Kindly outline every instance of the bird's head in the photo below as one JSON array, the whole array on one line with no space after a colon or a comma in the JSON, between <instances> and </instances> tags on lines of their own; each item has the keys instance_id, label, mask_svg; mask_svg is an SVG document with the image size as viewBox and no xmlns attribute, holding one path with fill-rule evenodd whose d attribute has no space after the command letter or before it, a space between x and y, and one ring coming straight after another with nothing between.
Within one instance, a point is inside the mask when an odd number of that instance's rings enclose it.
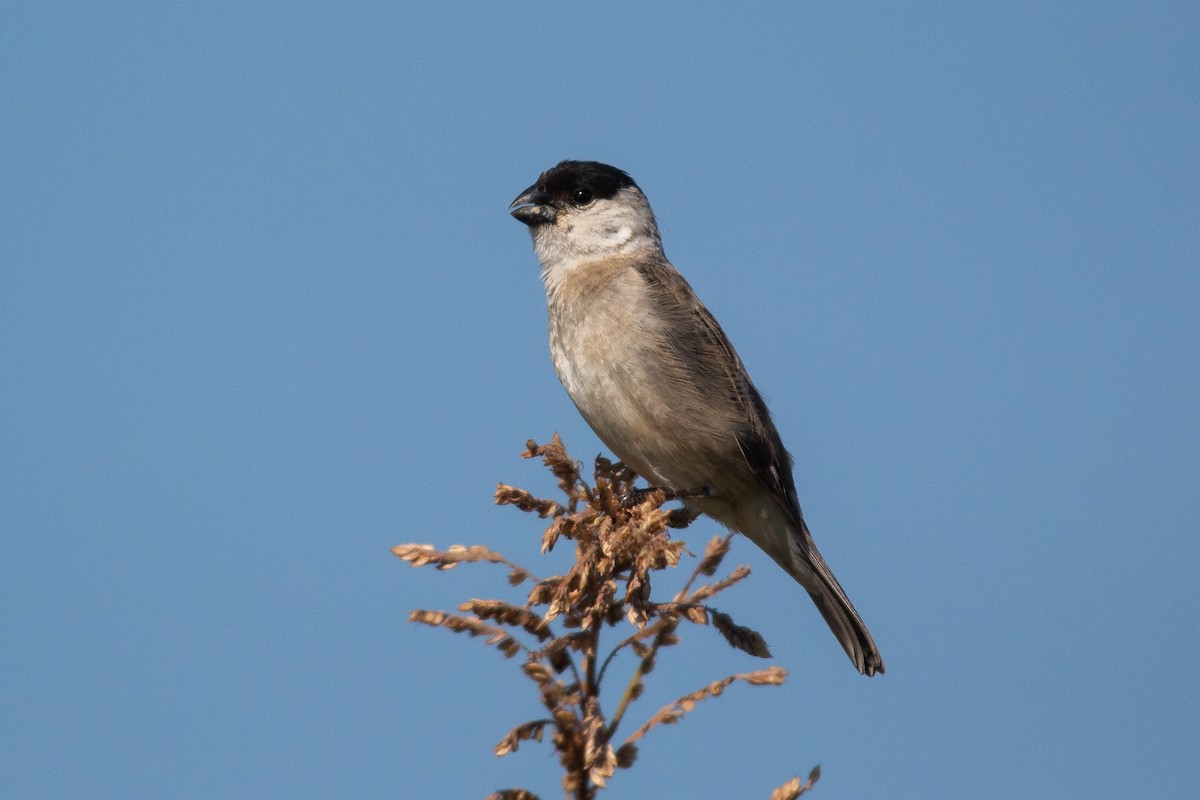
<instances>
[{"instance_id":1,"label":"bird's head","mask_svg":"<svg viewBox=\"0 0 1200 800\"><path fill-rule=\"evenodd\" d=\"M539 260L547 269L557 264L608 257L642 247L661 249L661 242L653 213L645 196L633 180L622 170L602 163L589 161L563 161L540 176L536 182L521 193L510 205L512 215L530 228Z\"/></svg>"}]
</instances>

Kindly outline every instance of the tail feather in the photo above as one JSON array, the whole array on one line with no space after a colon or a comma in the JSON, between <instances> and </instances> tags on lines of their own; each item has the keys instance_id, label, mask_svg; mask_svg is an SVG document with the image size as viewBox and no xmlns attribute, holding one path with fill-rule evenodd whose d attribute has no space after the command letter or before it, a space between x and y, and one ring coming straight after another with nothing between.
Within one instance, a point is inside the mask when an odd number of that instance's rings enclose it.
<instances>
[{"instance_id":1,"label":"tail feather","mask_svg":"<svg viewBox=\"0 0 1200 800\"><path fill-rule=\"evenodd\" d=\"M800 535L792 538L799 546L793 554L793 566L788 570L807 590L819 611L851 660L860 673L869 676L886 672L881 656L866 625L817 549L802 520Z\"/></svg>"},{"instance_id":2,"label":"tail feather","mask_svg":"<svg viewBox=\"0 0 1200 800\"><path fill-rule=\"evenodd\" d=\"M817 608L859 672L868 676L886 672L880 653L865 624L828 568L821 559L815 574L822 579L822 586L808 590Z\"/></svg>"},{"instance_id":3,"label":"tail feather","mask_svg":"<svg viewBox=\"0 0 1200 800\"><path fill-rule=\"evenodd\" d=\"M794 499L788 504L767 501L742 504L741 508L727 509L708 501L691 501L696 507L746 535L792 576L808 592L821 614L858 671L868 676L886 672L882 658L867 627L817 549Z\"/></svg>"}]
</instances>

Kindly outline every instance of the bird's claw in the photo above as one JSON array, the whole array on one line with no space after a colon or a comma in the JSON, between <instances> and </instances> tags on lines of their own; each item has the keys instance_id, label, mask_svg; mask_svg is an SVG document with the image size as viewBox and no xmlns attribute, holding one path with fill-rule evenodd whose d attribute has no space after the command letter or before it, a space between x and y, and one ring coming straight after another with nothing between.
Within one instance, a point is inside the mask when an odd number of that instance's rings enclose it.
<instances>
[{"instance_id":1,"label":"bird's claw","mask_svg":"<svg viewBox=\"0 0 1200 800\"><path fill-rule=\"evenodd\" d=\"M675 490L663 487L646 487L644 488L634 488L623 493L619 496L618 501L622 507L630 507L644 502L653 492L660 491L665 494L665 501L674 500L681 500L711 496L713 492L707 487L699 487L681 490Z\"/></svg>"}]
</instances>

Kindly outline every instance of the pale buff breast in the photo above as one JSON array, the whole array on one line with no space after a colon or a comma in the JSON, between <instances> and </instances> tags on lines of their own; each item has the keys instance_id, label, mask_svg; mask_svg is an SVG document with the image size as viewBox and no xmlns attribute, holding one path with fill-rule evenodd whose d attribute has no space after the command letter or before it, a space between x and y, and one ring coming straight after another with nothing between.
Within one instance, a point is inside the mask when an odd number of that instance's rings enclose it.
<instances>
[{"instance_id":1,"label":"pale buff breast","mask_svg":"<svg viewBox=\"0 0 1200 800\"><path fill-rule=\"evenodd\" d=\"M614 454L651 483L683 490L717 484L721 476L713 474L725 459L714 459L714 453L699 446L713 439L706 427L714 424L711 415L700 412L706 405L689 373L678 362L678 356L665 342L662 309L650 308L651 296L644 289L642 276L623 259L613 259L576 269L568 280L549 287L551 353L558 376L584 418Z\"/></svg>"}]
</instances>

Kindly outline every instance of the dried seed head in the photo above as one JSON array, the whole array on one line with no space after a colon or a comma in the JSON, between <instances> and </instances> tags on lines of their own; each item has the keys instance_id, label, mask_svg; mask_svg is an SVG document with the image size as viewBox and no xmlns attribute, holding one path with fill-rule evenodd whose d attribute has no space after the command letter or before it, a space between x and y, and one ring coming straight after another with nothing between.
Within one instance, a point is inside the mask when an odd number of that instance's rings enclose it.
<instances>
[{"instance_id":1,"label":"dried seed head","mask_svg":"<svg viewBox=\"0 0 1200 800\"><path fill-rule=\"evenodd\" d=\"M742 626L736 625L728 615L713 609L711 614L713 625L734 648L756 657L767 658L771 657L767 644L761 635L752 629Z\"/></svg>"},{"instance_id":2,"label":"dried seed head","mask_svg":"<svg viewBox=\"0 0 1200 800\"><path fill-rule=\"evenodd\" d=\"M809 774L807 782L802 784L798 776L775 789L770 796L770 800L794 800L813 788L820 777L820 765L816 765Z\"/></svg>"},{"instance_id":3,"label":"dried seed head","mask_svg":"<svg viewBox=\"0 0 1200 800\"><path fill-rule=\"evenodd\" d=\"M711 540L686 583L671 602L655 601L651 587L664 579L656 573L675 567L687 551L684 542L672 539L669 531L685 527L696 517L691 511L662 509L663 491L636 491L632 471L603 457L596 458L590 487L556 434L548 445L529 440L523 457L540 457L555 476L566 501L540 498L525 490L503 484L496 486L495 501L549 519L540 544L544 554L564 538L574 543L575 561L565 573L542 580L487 547L454 545L443 551L426 544L398 545L394 554L414 566L432 565L444 571L462 563L485 562L506 565L511 585L532 581L524 605L497 599L472 599L459 605L460 614L416 609L410 616L411 621L480 637L507 657L523 654L522 670L535 684L548 717L516 725L494 748L498 756L513 752L525 741L542 741L547 730L564 770L563 785L571 795L591 797L620 769L634 764L639 748L633 743L657 726L677 722L707 698L719 696L735 680L758 686L780 684L786 673L777 667L726 677L664 706L618 748L610 742L628 706L639 699L662 651L679 643L676 628L682 621L713 626L734 647L756 656L769 656L763 637L706 604L707 600L748 577L749 569L741 566L724 579L691 589L698 576L714 576L729 548L729 536ZM599 693L612 657L628 647L639 660L611 720L602 711ZM604 657L600 650L602 630L619 623L624 616L635 629ZM534 796L523 789L506 789L491 796L500 800L530 800Z\"/></svg>"}]
</instances>

